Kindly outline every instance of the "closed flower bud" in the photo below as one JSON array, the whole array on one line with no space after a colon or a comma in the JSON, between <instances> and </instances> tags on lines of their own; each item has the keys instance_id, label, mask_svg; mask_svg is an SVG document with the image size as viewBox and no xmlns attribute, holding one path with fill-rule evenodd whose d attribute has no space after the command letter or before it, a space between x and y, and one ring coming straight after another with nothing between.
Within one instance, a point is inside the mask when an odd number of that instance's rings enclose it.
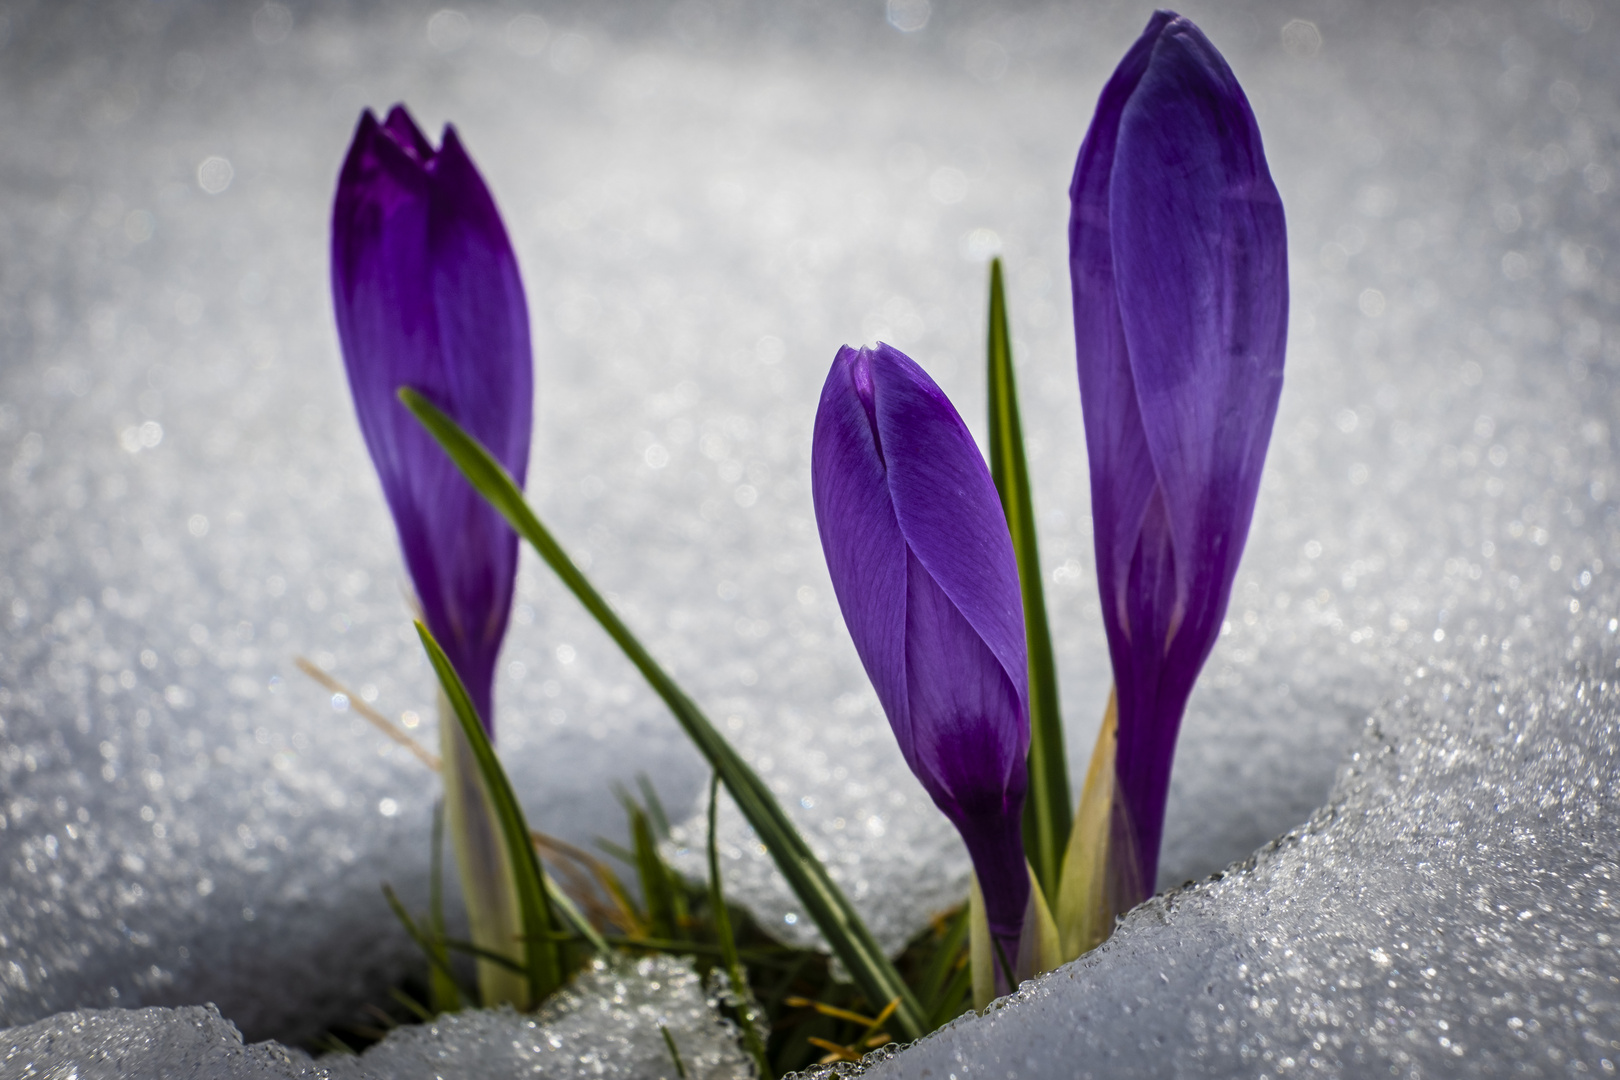
<instances>
[{"instance_id":1,"label":"closed flower bud","mask_svg":"<svg viewBox=\"0 0 1620 1080\"><path fill-rule=\"evenodd\" d=\"M1282 382L1288 296L1284 215L1249 104L1225 60L1190 20L1158 11L1105 86L1078 159L1071 190L1071 263L1080 386L1088 454L1099 592L1117 690L1116 802L1135 851L1118 853L1115 865L1133 864L1138 899L1153 892L1174 748L1187 699L1220 629L1252 514Z\"/></svg>"}]
</instances>

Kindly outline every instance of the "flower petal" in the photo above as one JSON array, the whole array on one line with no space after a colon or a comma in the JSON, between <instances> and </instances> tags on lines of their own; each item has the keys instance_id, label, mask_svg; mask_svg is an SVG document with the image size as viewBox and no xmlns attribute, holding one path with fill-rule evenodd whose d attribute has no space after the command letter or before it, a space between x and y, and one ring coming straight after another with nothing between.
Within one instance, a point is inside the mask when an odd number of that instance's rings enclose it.
<instances>
[{"instance_id":1,"label":"flower petal","mask_svg":"<svg viewBox=\"0 0 1620 1080\"><path fill-rule=\"evenodd\" d=\"M1015 950L1029 891L1020 833L1028 748L1027 677L1020 592L1009 532L988 471L963 422L938 387L906 356L882 344L873 350L841 349L826 384L817 416L812 455L812 486L824 550L847 625L911 770L963 836L983 886L990 925Z\"/></svg>"},{"instance_id":2,"label":"flower petal","mask_svg":"<svg viewBox=\"0 0 1620 1080\"><path fill-rule=\"evenodd\" d=\"M1285 228L1281 203L1266 166L1257 125L1240 87L1219 53L1191 22L1177 17L1165 25L1153 48L1152 59L1123 111L1108 196L1119 303L1140 412L1176 550L1178 602L1187 607L1180 620L1197 636L1219 619L1251 518L1281 385L1287 310Z\"/></svg>"},{"instance_id":3,"label":"flower petal","mask_svg":"<svg viewBox=\"0 0 1620 1080\"><path fill-rule=\"evenodd\" d=\"M1017 566L1004 513L984 460L961 418L940 389L911 359L882 343L871 354L874 411L896 518L910 550L1001 666L1018 696L1020 721L1003 733L1020 763L1027 752L1027 650Z\"/></svg>"},{"instance_id":4,"label":"flower petal","mask_svg":"<svg viewBox=\"0 0 1620 1080\"><path fill-rule=\"evenodd\" d=\"M490 722L494 666L509 612L517 558L517 536L476 493L396 397L400 385L415 387L488 446L521 483L526 470L533 394L526 307L514 255L489 193L449 129L442 150L434 152L404 110L396 106L384 127L368 112L363 115L341 174L333 212L332 283L338 330L361 427L391 509L424 618L464 680L487 726Z\"/></svg>"},{"instance_id":5,"label":"flower petal","mask_svg":"<svg viewBox=\"0 0 1620 1080\"><path fill-rule=\"evenodd\" d=\"M1079 379L1090 473L1091 507L1103 616L1111 638L1132 634L1125 591L1129 567L1146 510L1157 480L1141 420L1115 280L1113 231L1109 210L1109 194L1120 120L1128 101L1146 70L1156 39L1173 16L1158 11L1121 62L1101 94L1094 119L1082 145L1070 191L1072 210L1070 223L1071 269Z\"/></svg>"},{"instance_id":6,"label":"flower petal","mask_svg":"<svg viewBox=\"0 0 1620 1080\"><path fill-rule=\"evenodd\" d=\"M1285 228L1281 203L1268 172L1253 114L1229 67L1199 30L1187 19L1159 11L1104 88L1072 184L1071 255L1080 379L1090 467L1099 583L1118 692L1117 779L1128 823L1138 843L1144 890L1152 890L1175 743L1188 695L1217 635L1248 529L1281 385L1287 306Z\"/></svg>"},{"instance_id":7,"label":"flower petal","mask_svg":"<svg viewBox=\"0 0 1620 1080\"><path fill-rule=\"evenodd\" d=\"M403 106L397 104L391 108L382 126L384 133L409 157L419 165L424 165L434 158L435 152L423 133Z\"/></svg>"},{"instance_id":8,"label":"flower petal","mask_svg":"<svg viewBox=\"0 0 1620 1080\"><path fill-rule=\"evenodd\" d=\"M434 296L443 357L456 359L446 365L446 377L458 421L484 443L520 485L525 482L532 422L532 364L527 306L514 252L492 197L452 127L446 127L440 151L429 167L433 179L429 242Z\"/></svg>"},{"instance_id":9,"label":"flower petal","mask_svg":"<svg viewBox=\"0 0 1620 1080\"><path fill-rule=\"evenodd\" d=\"M838 352L823 390L814 425L811 468L813 500L821 539L832 583L853 642L891 724L906 762L917 772L907 690L905 649L907 549L894 514L885 469L868 405L871 395L870 370L861 352L846 346Z\"/></svg>"},{"instance_id":10,"label":"flower petal","mask_svg":"<svg viewBox=\"0 0 1620 1080\"><path fill-rule=\"evenodd\" d=\"M980 879L992 933L1012 939L1014 953L1029 891L1020 826L1027 782L1028 719L1024 701L1000 661L916 557L907 556L906 672L915 749L908 762L936 804L959 829Z\"/></svg>"}]
</instances>

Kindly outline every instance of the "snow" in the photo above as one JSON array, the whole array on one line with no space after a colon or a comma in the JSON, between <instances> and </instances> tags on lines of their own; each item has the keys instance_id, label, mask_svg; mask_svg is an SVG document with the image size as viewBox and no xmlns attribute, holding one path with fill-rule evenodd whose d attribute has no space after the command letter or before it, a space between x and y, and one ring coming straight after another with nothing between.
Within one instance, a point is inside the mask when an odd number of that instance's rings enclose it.
<instances>
[{"instance_id":1,"label":"snow","mask_svg":"<svg viewBox=\"0 0 1620 1080\"><path fill-rule=\"evenodd\" d=\"M668 1046L673 1041L686 1076L694 1080L739 1080L752 1074L729 1024L718 1018L700 980L688 963L666 957L606 964L598 961L531 1018L505 1008L444 1015L429 1024L401 1026L358 1056L328 1056L318 1061L274 1042L244 1045L241 1033L212 1006L129 1010L85 1010L65 1013L8 1031L0 1042L0 1075L22 1078L64 1076L67 1067L81 1080L365 1080L493 1080L521 1075L561 1080L571 1077L611 1080L648 1080L681 1075Z\"/></svg>"}]
</instances>

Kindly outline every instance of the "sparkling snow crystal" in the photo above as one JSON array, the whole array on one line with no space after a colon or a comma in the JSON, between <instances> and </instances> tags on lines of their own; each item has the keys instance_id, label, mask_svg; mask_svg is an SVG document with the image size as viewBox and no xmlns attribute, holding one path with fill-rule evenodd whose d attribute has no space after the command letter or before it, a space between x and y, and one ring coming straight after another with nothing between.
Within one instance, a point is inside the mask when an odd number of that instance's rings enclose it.
<instances>
[{"instance_id":1,"label":"sparkling snow crystal","mask_svg":"<svg viewBox=\"0 0 1620 1080\"><path fill-rule=\"evenodd\" d=\"M609 965L598 962L531 1018L506 1009L448 1014L429 1024L402 1027L358 1057L327 1057L317 1063L274 1042L244 1046L241 1034L213 1008L94 1010L62 1014L0 1035L0 1076L54 1080L74 1074L80 1080L451 1080L499 1080L519 1076L564 1080L655 1080L679 1075L668 1045L674 1044L686 1075L694 1080L728 1080L752 1075L730 1026L715 1014L697 974L684 961L659 958Z\"/></svg>"}]
</instances>

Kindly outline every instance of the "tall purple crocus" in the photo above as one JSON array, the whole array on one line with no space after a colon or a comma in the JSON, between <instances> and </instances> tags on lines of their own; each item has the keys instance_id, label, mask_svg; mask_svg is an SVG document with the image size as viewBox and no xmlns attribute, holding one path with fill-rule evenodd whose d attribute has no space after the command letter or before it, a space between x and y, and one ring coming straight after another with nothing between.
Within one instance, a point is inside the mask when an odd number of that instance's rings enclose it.
<instances>
[{"instance_id":1,"label":"tall purple crocus","mask_svg":"<svg viewBox=\"0 0 1620 1080\"><path fill-rule=\"evenodd\" d=\"M1080 385L1087 443L1100 596L1118 693L1117 785L1128 826L1134 833L1141 896L1153 892L1174 747L1188 695L1220 629L1251 518L1281 386L1288 299L1283 208L1268 171L1255 118L1226 61L1191 21L1163 11L1155 13L1102 92L1072 180L1070 246Z\"/></svg>"},{"instance_id":2,"label":"tall purple crocus","mask_svg":"<svg viewBox=\"0 0 1620 1080\"><path fill-rule=\"evenodd\" d=\"M881 343L874 349L841 348L825 384L815 421L812 455L813 499L830 574L848 629L911 770L964 838L982 891L989 928L1009 960L1017 956L1030 890L1021 834L1029 735L1026 647L1017 567L1005 518L988 469L963 422L941 390L911 359Z\"/></svg>"},{"instance_id":3,"label":"tall purple crocus","mask_svg":"<svg viewBox=\"0 0 1620 1080\"><path fill-rule=\"evenodd\" d=\"M361 428L391 510L424 620L454 666L486 727L493 736L492 693L497 656L507 626L517 563L517 535L480 496L396 396L402 385L418 390L484 444L521 485L525 476L532 426L532 365L526 304L514 253L492 198L451 126L435 151L401 105L380 126L369 110L363 114L341 172L333 211L332 284L339 336ZM516 880L468 740L452 717L440 717L447 828L460 872L473 942L520 965L524 954ZM529 983L517 970L482 957L476 964L483 1003L529 1007Z\"/></svg>"},{"instance_id":4,"label":"tall purple crocus","mask_svg":"<svg viewBox=\"0 0 1620 1080\"><path fill-rule=\"evenodd\" d=\"M509 616L517 559L517 537L496 511L488 506L395 395L402 385L417 389L485 444L521 485L526 471L532 424L532 367L527 311L516 260L494 202L452 127L445 127L441 149L434 150L403 107L395 106L380 126L369 110L363 114L342 170L332 215L332 285L340 342L363 435L382 482L426 624L446 651L490 731L494 667Z\"/></svg>"}]
</instances>

